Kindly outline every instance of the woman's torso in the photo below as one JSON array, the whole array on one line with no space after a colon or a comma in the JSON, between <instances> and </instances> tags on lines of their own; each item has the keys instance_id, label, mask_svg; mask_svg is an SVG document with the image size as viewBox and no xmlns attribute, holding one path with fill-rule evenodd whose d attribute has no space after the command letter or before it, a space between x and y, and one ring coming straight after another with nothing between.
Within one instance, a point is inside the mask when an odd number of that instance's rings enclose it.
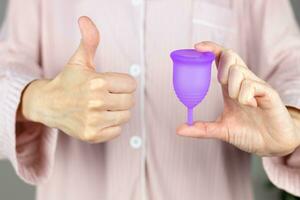
<instances>
[{"instance_id":1,"label":"woman's torso","mask_svg":"<svg viewBox=\"0 0 300 200\"><path fill-rule=\"evenodd\" d=\"M50 181L38 187L38 199L51 200L103 199L108 200L141 200L143 173L143 160L146 160L146 186L148 195L150 200L213 199L234 200L251 199L251 185L249 171L249 155L238 150L230 145L214 140L204 140L178 137L175 132L177 126L185 121L186 111L183 105L177 100L172 87L172 64L168 54L174 49L185 48L192 48L195 43L204 40L213 40L227 47L237 49L242 55L245 50L241 41L244 33L238 25L237 14L241 11L237 2L233 0L216 1L202 0L146 0L143 7L142 0L54 0L50 1L42 0L41 5L41 50L42 64L46 78L51 78L58 74L79 44L80 36L77 24L78 17L82 15L88 15L94 20L101 32L101 41L95 61L98 72L111 71L129 73L135 76L138 83L138 87L136 95L136 105L132 112L132 120L124 126L122 135L110 142L94 145L83 143L60 133L57 149L55 167ZM211 87L204 101L196 108L195 119L202 120L214 120L222 111L223 106L221 90L216 77L216 68L213 66ZM146 142L139 145L140 139L146 134Z\"/></svg>"}]
</instances>

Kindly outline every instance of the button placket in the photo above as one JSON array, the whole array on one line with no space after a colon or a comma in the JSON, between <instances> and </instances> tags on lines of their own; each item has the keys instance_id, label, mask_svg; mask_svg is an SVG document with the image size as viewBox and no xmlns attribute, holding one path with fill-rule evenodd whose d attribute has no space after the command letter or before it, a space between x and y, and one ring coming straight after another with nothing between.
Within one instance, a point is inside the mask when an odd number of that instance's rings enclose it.
<instances>
[{"instance_id":1,"label":"button placket","mask_svg":"<svg viewBox=\"0 0 300 200\"><path fill-rule=\"evenodd\" d=\"M140 41L139 50L139 54L140 60L138 64L134 64L130 67L129 72L132 76L136 77L139 76L140 88L139 86L140 93L139 97L140 105L139 103L140 109L140 115L141 131L139 136L133 136L130 140L130 145L135 149L140 149L141 155L141 172L140 176L141 180L141 200L148 200L147 194L146 177L146 147L147 143L146 139L146 135L145 104L145 28L145 13L146 5L145 0L131 0L133 6L135 6L139 13L139 21L138 25L139 35L139 43Z\"/></svg>"}]
</instances>

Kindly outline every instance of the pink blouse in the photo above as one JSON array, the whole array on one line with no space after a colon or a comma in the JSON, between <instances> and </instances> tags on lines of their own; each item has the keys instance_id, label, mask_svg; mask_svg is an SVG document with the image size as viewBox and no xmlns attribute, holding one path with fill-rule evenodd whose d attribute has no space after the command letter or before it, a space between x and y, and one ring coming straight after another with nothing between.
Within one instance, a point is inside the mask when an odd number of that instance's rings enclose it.
<instances>
[{"instance_id":1,"label":"pink blouse","mask_svg":"<svg viewBox=\"0 0 300 200\"><path fill-rule=\"evenodd\" d=\"M250 173L250 155L222 142L215 140L203 140L179 137L175 133L175 128L185 120L185 109L175 97L172 87L172 66L169 54L171 50L181 48L192 48L194 43L204 40L212 40L238 52L257 75L266 80L279 92L285 104L300 109L300 35L290 6L287 0L154 0L10 0L7 16L0 42L0 153L10 160L20 178L29 183L38 185L37 199L42 200L171 200L193 199L228 200L252 200ZM57 129L34 123L16 122L16 111L20 101L21 92L30 81L40 78L53 78L58 74L77 47L80 37L76 19L82 15L89 15L100 28L102 41L96 57L97 72L113 71L129 73L135 77L138 83L135 106L132 120L124 128L121 136L109 142L94 145L85 143L69 137ZM263 158L264 167L271 181L280 188L300 196L300 150L286 157ZM222 93L213 67L212 84L206 98L197 109L195 118L201 120L214 120L223 110Z\"/></svg>"}]
</instances>

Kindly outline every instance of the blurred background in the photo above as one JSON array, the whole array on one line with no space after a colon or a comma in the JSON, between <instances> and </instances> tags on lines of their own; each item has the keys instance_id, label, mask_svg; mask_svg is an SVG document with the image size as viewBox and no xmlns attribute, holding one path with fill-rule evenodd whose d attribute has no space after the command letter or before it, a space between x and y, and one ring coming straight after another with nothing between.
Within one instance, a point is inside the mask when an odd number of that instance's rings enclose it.
<instances>
[{"instance_id":1,"label":"blurred background","mask_svg":"<svg viewBox=\"0 0 300 200\"><path fill-rule=\"evenodd\" d=\"M0 160L0 199L7 200L16 200L20 199L25 200L34 200L35 196L35 188L24 183L16 176L14 171L9 162L4 160ZM254 189L255 196L255 200L296 200L300 199L292 196L284 192L279 190L272 185L268 180L264 171L262 167L260 158L253 156L252 161L252 178ZM295 13L297 19L300 25L300 0L291 0ZM5 14L5 10L8 0L0 0L0 28L2 23Z\"/></svg>"}]
</instances>

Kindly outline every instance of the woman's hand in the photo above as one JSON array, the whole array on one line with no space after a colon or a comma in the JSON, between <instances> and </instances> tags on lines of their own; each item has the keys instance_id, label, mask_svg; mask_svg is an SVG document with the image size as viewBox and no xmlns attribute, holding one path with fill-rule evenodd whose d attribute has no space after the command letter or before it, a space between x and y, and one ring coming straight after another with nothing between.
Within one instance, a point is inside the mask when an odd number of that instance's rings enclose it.
<instances>
[{"instance_id":1,"label":"woman's hand","mask_svg":"<svg viewBox=\"0 0 300 200\"><path fill-rule=\"evenodd\" d=\"M192 126L183 125L177 128L178 135L193 137L204 138L216 138L232 144L242 150L264 156L281 156L286 155L294 151L299 145L300 137L297 128L286 107L281 100L277 92L271 86L251 72L243 61L236 53L231 50L226 49L212 42L202 42L195 46L198 51L213 51L217 58L216 62L218 69L218 79L222 86L224 102L224 110L222 115L214 122L197 122Z\"/></svg>"},{"instance_id":2,"label":"woman's hand","mask_svg":"<svg viewBox=\"0 0 300 200\"><path fill-rule=\"evenodd\" d=\"M61 73L60 73L52 80L37 80L28 85L23 95L21 108L23 116L28 120L42 123L50 127L54 127L59 129L71 136L92 143L97 143L111 139L120 134L121 130L121 125L127 122L130 117L130 109L134 103L133 91L134 93L136 86L135 80L128 75L117 73L96 73L93 60L99 41L99 33L93 22L88 17L81 17L79 20L79 25L82 36L81 44Z\"/></svg>"}]
</instances>

